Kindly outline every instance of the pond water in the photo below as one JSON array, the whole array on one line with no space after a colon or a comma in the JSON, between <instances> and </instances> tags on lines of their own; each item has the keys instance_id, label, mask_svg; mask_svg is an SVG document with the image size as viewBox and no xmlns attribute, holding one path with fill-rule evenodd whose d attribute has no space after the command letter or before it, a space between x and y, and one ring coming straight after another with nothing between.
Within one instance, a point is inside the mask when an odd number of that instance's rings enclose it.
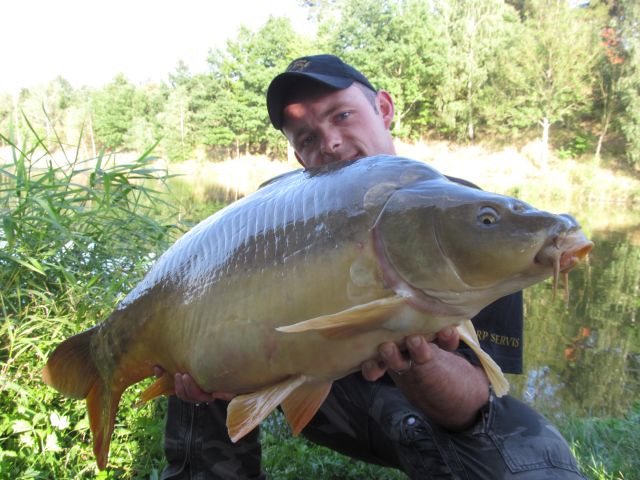
<instances>
[{"instance_id":1,"label":"pond water","mask_svg":"<svg viewBox=\"0 0 640 480\"><path fill-rule=\"evenodd\" d=\"M561 291L553 300L551 281L525 289L525 375L509 376L514 394L548 414L574 413L581 416L620 415L628 409L631 403L640 399L640 222L623 225L605 225L587 232L596 245L589 257L589 262L574 269L569 275L570 297L566 304ZM615 207L617 215L620 207Z\"/></svg>"}]
</instances>

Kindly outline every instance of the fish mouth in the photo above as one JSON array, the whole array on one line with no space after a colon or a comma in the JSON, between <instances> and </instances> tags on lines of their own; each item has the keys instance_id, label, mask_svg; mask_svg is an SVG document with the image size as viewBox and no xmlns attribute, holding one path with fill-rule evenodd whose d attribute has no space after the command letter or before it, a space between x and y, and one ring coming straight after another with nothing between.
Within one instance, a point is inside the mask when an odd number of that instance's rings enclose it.
<instances>
[{"instance_id":1,"label":"fish mouth","mask_svg":"<svg viewBox=\"0 0 640 480\"><path fill-rule=\"evenodd\" d=\"M550 267L559 273L567 273L577 264L587 256L594 246L593 242L587 239L581 230L577 230L561 234L555 236L543 246L535 257L535 263L543 266Z\"/></svg>"},{"instance_id":2,"label":"fish mouth","mask_svg":"<svg viewBox=\"0 0 640 480\"><path fill-rule=\"evenodd\" d=\"M568 273L574 266L587 257L594 245L591 241L585 239L577 245L573 245L570 249L565 250L560 256L558 262L558 269L560 273Z\"/></svg>"},{"instance_id":3,"label":"fish mouth","mask_svg":"<svg viewBox=\"0 0 640 480\"><path fill-rule=\"evenodd\" d=\"M568 273L579 263L588 256L594 245L594 243L587 239L581 230L571 230L571 231L554 236L538 253L535 258L535 263L543 266L552 268L553 282L553 293L554 297L556 292L560 275L564 277L565 294L568 298Z\"/></svg>"}]
</instances>

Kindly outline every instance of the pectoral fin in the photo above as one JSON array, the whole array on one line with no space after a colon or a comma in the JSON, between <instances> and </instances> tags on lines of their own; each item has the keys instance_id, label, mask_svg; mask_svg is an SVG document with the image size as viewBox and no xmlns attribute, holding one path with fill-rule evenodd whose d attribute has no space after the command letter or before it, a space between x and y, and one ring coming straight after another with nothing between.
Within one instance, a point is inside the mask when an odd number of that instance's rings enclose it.
<instances>
[{"instance_id":1,"label":"pectoral fin","mask_svg":"<svg viewBox=\"0 0 640 480\"><path fill-rule=\"evenodd\" d=\"M227 410L227 427L229 436L233 443L237 441L256 427L264 419L297 388L306 381L306 377L302 375L288 378L284 381L253 393L236 396L230 403Z\"/></svg>"},{"instance_id":2,"label":"pectoral fin","mask_svg":"<svg viewBox=\"0 0 640 480\"><path fill-rule=\"evenodd\" d=\"M332 382L327 382L323 383L306 383L300 386L294 391L283 401L281 405L288 423L291 427L293 436L297 436L313 417L326 398L331 388Z\"/></svg>"},{"instance_id":3,"label":"pectoral fin","mask_svg":"<svg viewBox=\"0 0 640 480\"><path fill-rule=\"evenodd\" d=\"M140 400L134 405L138 407L152 399L162 395L171 395L175 393L175 389L173 376L167 372L165 372L159 378L142 392Z\"/></svg>"},{"instance_id":4,"label":"pectoral fin","mask_svg":"<svg viewBox=\"0 0 640 480\"><path fill-rule=\"evenodd\" d=\"M326 315L303 321L292 325L276 328L277 331L288 333L297 333L311 331L319 331L328 338L347 338L363 331L373 330L381 327L384 322L391 316L396 309L406 304L406 298L396 295L353 307L334 314Z\"/></svg>"},{"instance_id":5,"label":"pectoral fin","mask_svg":"<svg viewBox=\"0 0 640 480\"><path fill-rule=\"evenodd\" d=\"M479 359L497 396L500 397L508 393L509 388L509 384L501 369L489 355L482 350L474 327L470 320L467 320L458 326L458 331L462 340L472 349Z\"/></svg>"}]
</instances>

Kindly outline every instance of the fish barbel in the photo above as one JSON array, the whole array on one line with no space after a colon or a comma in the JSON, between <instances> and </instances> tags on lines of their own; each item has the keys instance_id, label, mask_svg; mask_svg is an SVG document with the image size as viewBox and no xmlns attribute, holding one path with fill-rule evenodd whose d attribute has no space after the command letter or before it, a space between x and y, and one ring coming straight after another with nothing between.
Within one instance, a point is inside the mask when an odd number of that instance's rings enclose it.
<instances>
[{"instance_id":1,"label":"fish barbel","mask_svg":"<svg viewBox=\"0 0 640 480\"><path fill-rule=\"evenodd\" d=\"M593 246L572 217L540 211L521 201L455 183L423 163L399 157L379 156L292 172L273 179L255 193L236 202L201 222L169 248L105 321L61 343L52 354L42 374L45 382L70 398L86 398L98 467L105 468L118 404L125 388L153 374L154 365L161 365L166 372L142 394L143 401L174 392L173 378L176 372L188 373L205 390L239 394L229 403L227 427L234 442L257 426L279 404L295 435L301 431L322 404L335 380L360 369L365 360L376 357L378 345L386 341L401 342L407 335L419 333L431 338L448 325L457 325L461 338L475 350L494 388L502 396L509 387L497 364L481 349L470 318L496 299L571 269Z\"/></svg>"}]
</instances>

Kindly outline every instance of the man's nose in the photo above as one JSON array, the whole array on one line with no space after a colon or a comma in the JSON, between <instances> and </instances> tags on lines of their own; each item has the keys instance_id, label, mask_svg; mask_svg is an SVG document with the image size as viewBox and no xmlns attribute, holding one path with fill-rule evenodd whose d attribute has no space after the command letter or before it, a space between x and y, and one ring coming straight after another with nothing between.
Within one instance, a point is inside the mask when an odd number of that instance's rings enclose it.
<instances>
[{"instance_id":1,"label":"man's nose","mask_svg":"<svg viewBox=\"0 0 640 480\"><path fill-rule=\"evenodd\" d=\"M324 134L322 139L321 150L323 155L335 155L339 150L341 146L342 142L340 136L335 132L329 131Z\"/></svg>"}]
</instances>

